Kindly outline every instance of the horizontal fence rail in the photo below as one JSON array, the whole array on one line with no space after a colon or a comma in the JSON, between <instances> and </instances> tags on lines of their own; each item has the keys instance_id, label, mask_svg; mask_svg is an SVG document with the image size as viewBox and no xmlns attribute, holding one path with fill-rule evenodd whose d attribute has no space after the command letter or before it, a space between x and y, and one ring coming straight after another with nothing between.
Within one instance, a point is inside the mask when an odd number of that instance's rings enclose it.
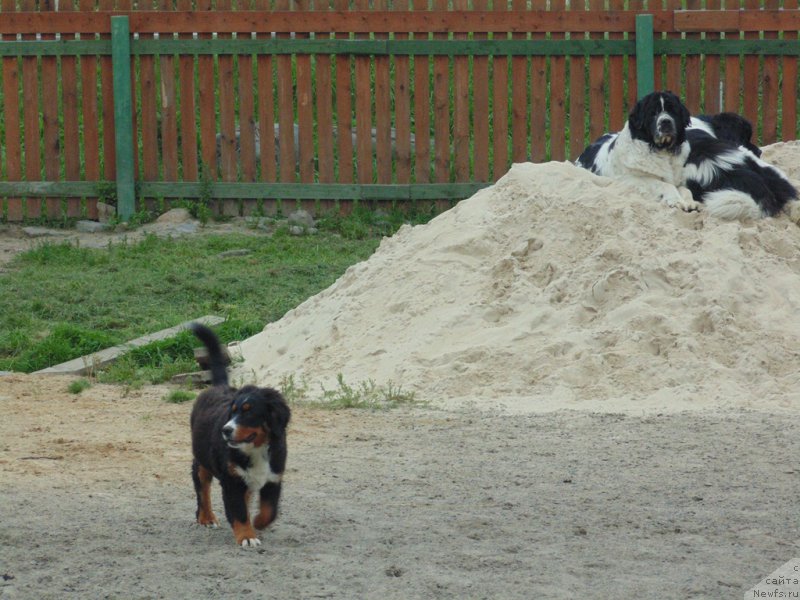
<instances>
[{"instance_id":1,"label":"horizontal fence rail","mask_svg":"<svg viewBox=\"0 0 800 600\"><path fill-rule=\"evenodd\" d=\"M283 201L325 211L353 201L409 202L456 201L502 177L512 162L574 159L587 143L604 132L619 129L637 96L663 87L680 93L693 113L731 110L743 113L754 123L760 143L797 139L797 58L800 53L800 14L795 5L772 11L768 0L760 10L559 10L559 0L550 1L550 10L362 10L194 12L0 12L2 94L0 216L6 220L95 217L97 199L116 202L122 218L157 201L206 201L224 215L270 213Z\"/></svg>"}]
</instances>

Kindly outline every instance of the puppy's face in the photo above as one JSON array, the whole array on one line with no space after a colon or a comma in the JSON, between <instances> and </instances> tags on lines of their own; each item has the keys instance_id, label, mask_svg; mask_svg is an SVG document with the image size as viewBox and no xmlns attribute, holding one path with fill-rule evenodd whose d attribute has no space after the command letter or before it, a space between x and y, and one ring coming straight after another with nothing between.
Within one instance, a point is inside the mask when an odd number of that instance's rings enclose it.
<instances>
[{"instance_id":1,"label":"puppy's face","mask_svg":"<svg viewBox=\"0 0 800 600\"><path fill-rule=\"evenodd\" d=\"M222 436L229 447L238 449L246 453L255 448L261 447L270 440L280 438L285 435L285 429L288 424L290 415L288 407L279 393L269 388L260 388L253 386L246 386L239 390L231 403L228 422L222 427Z\"/></svg>"},{"instance_id":2,"label":"puppy's face","mask_svg":"<svg viewBox=\"0 0 800 600\"><path fill-rule=\"evenodd\" d=\"M629 125L633 139L645 140L654 150L662 150L677 152L685 140L685 130L690 121L690 114L688 110L681 102L679 98L670 92L657 92L648 95L639 100L629 116Z\"/></svg>"}]
</instances>

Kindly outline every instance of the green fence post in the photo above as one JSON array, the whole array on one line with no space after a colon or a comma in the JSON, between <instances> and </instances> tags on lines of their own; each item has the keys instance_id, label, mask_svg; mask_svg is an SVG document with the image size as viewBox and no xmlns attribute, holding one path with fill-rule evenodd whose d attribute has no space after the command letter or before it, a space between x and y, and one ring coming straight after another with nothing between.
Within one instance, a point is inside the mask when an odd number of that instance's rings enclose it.
<instances>
[{"instance_id":1,"label":"green fence post","mask_svg":"<svg viewBox=\"0 0 800 600\"><path fill-rule=\"evenodd\" d=\"M637 96L640 98L654 91L654 63L655 59L654 52L653 15L643 14L636 16L635 26L636 32Z\"/></svg>"},{"instance_id":2,"label":"green fence post","mask_svg":"<svg viewBox=\"0 0 800 600\"><path fill-rule=\"evenodd\" d=\"M111 16L111 25L113 88L116 161L117 207L118 215L123 221L127 221L135 211L133 124L133 114L131 80L131 58L129 20L127 16Z\"/></svg>"}]
</instances>

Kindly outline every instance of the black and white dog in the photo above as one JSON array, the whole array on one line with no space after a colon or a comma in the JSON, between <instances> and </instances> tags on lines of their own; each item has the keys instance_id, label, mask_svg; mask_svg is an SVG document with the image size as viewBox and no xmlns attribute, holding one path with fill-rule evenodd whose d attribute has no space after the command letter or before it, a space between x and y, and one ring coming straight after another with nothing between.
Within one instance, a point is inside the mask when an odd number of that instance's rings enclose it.
<instances>
[{"instance_id":1,"label":"black and white dog","mask_svg":"<svg viewBox=\"0 0 800 600\"><path fill-rule=\"evenodd\" d=\"M675 94L666 91L649 94L637 102L622 130L618 133L606 134L586 148L576 161L577 165L603 176L618 178L633 184L645 194L650 195L672 207L678 207L686 211L697 210L699 206L688 189L684 186L684 166L690 152L686 131L690 124L690 112Z\"/></svg>"},{"instance_id":2,"label":"black and white dog","mask_svg":"<svg viewBox=\"0 0 800 600\"><path fill-rule=\"evenodd\" d=\"M691 117L689 129L699 129L718 139L744 147L759 158L762 153L759 147L752 143L753 128L750 122L739 114L731 112L724 112L712 115L699 115Z\"/></svg>"},{"instance_id":3,"label":"black and white dog","mask_svg":"<svg viewBox=\"0 0 800 600\"><path fill-rule=\"evenodd\" d=\"M605 135L589 146L575 163L597 174L626 180L670 206L694 211L702 203L708 213L724 219L771 217L780 212L789 200L797 200L797 192L782 172L759 158L761 151L751 142L752 127L746 119L733 113L691 118L688 110L675 95L669 92L656 92L643 97L635 106L623 130L618 133Z\"/></svg>"}]
</instances>

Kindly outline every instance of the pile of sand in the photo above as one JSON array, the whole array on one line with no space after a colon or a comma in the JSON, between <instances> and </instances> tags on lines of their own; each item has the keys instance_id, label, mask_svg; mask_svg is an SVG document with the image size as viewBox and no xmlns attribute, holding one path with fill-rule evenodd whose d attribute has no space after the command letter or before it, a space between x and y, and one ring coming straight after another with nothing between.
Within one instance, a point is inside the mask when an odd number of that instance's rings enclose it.
<instances>
[{"instance_id":1,"label":"pile of sand","mask_svg":"<svg viewBox=\"0 0 800 600\"><path fill-rule=\"evenodd\" d=\"M464 201L424 226L404 226L395 236L384 240L371 258L350 268L338 281L240 345L244 361L237 370L238 379L276 386L287 375L309 382L311 392L334 387L338 373L350 384L370 379L379 384L394 383L437 405L473 403L478 407L527 412L560 408L621 411L675 410L729 406L771 409L800 407L800 229L786 216L754 222L723 222L701 214L687 214L660 205L620 182L595 176L568 163L517 164L497 184ZM800 144L770 146L763 157L784 169L796 182L800 177Z\"/></svg>"}]
</instances>

